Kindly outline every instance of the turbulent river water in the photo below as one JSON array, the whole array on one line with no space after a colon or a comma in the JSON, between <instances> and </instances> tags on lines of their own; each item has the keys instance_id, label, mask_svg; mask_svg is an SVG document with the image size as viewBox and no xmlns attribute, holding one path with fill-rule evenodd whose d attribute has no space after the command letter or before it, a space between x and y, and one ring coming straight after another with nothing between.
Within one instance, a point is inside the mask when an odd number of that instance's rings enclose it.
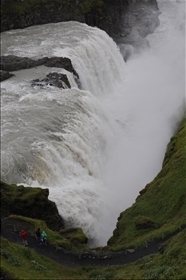
<instances>
[{"instance_id":1,"label":"turbulent river water","mask_svg":"<svg viewBox=\"0 0 186 280\"><path fill-rule=\"evenodd\" d=\"M40 66L35 68L13 72L15 76L1 83L2 119L1 142L1 179L9 183L23 184L50 189L49 199L54 200L60 213L69 227L81 227L89 239L90 246L105 245L115 227L119 213L133 204L140 190L155 177L160 170L167 144L174 132L175 126L180 117L185 98L185 8L184 1L171 1L159 0L158 5L161 12L160 17L160 25L155 32L147 37L151 47L140 54L135 54L125 63L118 47L115 43L104 31L76 22L57 23L30 27L25 29L8 31L1 34L1 55L13 55L35 59L54 56L70 58L74 67L80 78L81 90L77 85L72 74L63 69ZM40 87L31 85L32 80L38 78L42 79L50 72L66 73L71 83L71 89L61 89L51 86Z\"/></svg>"}]
</instances>

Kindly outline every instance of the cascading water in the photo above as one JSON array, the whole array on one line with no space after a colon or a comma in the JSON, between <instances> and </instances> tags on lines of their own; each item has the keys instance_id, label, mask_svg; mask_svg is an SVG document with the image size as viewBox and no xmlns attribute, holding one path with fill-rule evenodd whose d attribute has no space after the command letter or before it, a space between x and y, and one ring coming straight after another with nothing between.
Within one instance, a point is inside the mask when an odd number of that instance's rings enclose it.
<instances>
[{"instance_id":1,"label":"cascading water","mask_svg":"<svg viewBox=\"0 0 186 280\"><path fill-rule=\"evenodd\" d=\"M80 90L73 79L72 74L68 73L72 88L63 90L49 86L42 88L31 86L31 81L36 78L42 78L51 71L65 72L56 68L39 67L35 69L24 70L16 72L16 76L2 83L3 87L3 93L2 97L3 105L2 162L3 160L2 178L9 182L29 184L33 186L49 187L50 191L50 199L55 201L61 214L66 221L66 225L81 226L90 239L96 239L96 223L101 224L101 208L104 208L105 197L111 196L105 188L102 176L107 157L107 151L112 132L102 100L105 96L110 97L122 81L123 69L125 65L116 45L106 33L98 29L89 27L83 24L71 22L41 26L41 31L37 39L38 27L32 27L24 30L10 31L3 34L3 54L10 54L39 58L46 56L63 56L70 57L74 66L80 77L81 83L84 90ZM116 216L111 227L114 228ZM8 40L12 35L12 41Z\"/></svg>"},{"instance_id":2,"label":"cascading water","mask_svg":"<svg viewBox=\"0 0 186 280\"><path fill-rule=\"evenodd\" d=\"M96 28L92 28L84 24L74 22L50 24L19 30L15 30L2 33L2 56L11 54L23 57L38 58L48 56L69 57L80 78L82 89L79 89L71 73L63 69L40 66L36 68L14 72L16 76L2 82L2 179L10 183L21 183L48 188L50 192L49 198L55 202L61 215L65 220L67 226L77 226L82 228L89 238L91 246L105 245L113 230L120 212L132 204L140 191L159 172L167 144L173 132L172 123L179 114L184 97L184 65L183 2L158 2L162 13L160 17L161 23L154 34L147 36L152 48L138 56L134 56L125 64L119 49L110 37L104 32ZM32 80L38 78L43 79L50 72L67 73L72 88L62 90L52 86L39 87L30 85Z\"/></svg>"}]
</instances>

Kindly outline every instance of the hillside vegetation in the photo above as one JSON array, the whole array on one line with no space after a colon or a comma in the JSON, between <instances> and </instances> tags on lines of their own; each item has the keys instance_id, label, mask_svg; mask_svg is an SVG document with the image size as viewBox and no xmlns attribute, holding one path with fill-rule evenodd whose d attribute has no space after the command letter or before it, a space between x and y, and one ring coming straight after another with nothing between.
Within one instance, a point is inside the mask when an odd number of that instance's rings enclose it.
<instances>
[{"instance_id":1,"label":"hillside vegetation","mask_svg":"<svg viewBox=\"0 0 186 280\"><path fill-rule=\"evenodd\" d=\"M114 248L114 250L120 250L130 246L135 246L147 242L156 238L163 238L167 235L179 229L183 228L186 224L186 122L185 117L181 122L176 132L175 136L171 138L170 142L167 147L167 149L161 170L151 183L147 184L145 188L139 192L140 194L133 205L125 211L121 213L118 219L117 226L113 233L113 235L108 242L110 249Z\"/></svg>"}]
</instances>

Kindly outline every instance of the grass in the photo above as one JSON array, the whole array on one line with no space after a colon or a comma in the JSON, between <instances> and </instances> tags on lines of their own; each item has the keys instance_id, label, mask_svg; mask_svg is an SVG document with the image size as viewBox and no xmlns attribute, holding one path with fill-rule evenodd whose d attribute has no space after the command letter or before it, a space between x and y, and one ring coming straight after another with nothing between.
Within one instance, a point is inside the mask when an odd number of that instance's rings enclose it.
<instances>
[{"instance_id":1,"label":"grass","mask_svg":"<svg viewBox=\"0 0 186 280\"><path fill-rule=\"evenodd\" d=\"M139 260L134 263L126 264L128 265L110 267L102 268L94 268L94 271L89 274L89 277L95 279L121 279L119 280L129 279L185 279L186 271L186 229L179 233L179 234L172 238L167 242L165 244L164 252L161 254L150 255Z\"/></svg>"},{"instance_id":2,"label":"grass","mask_svg":"<svg viewBox=\"0 0 186 280\"><path fill-rule=\"evenodd\" d=\"M53 262L47 258L39 255L34 252L28 248L15 244L9 242L5 239L1 238L1 270L7 275L13 279L21 279L19 280L26 279L87 279L87 275L81 268L77 269L71 268L67 268L58 264Z\"/></svg>"},{"instance_id":3,"label":"grass","mask_svg":"<svg viewBox=\"0 0 186 280\"><path fill-rule=\"evenodd\" d=\"M81 229L69 229L61 230L60 232L54 231L48 228L46 224L43 220L29 218L27 217L15 215L10 215L9 218L15 219L21 223L26 222L26 228L28 232L30 235L35 237L35 231L39 228L47 233L47 242L51 245L53 245L56 249L56 250L60 248L67 252L69 251L74 252L78 252L82 250L84 250L88 251L89 247L82 241L86 241L86 237ZM64 232L71 231L72 235L70 239L63 237Z\"/></svg>"},{"instance_id":4,"label":"grass","mask_svg":"<svg viewBox=\"0 0 186 280\"><path fill-rule=\"evenodd\" d=\"M135 246L148 240L152 240L157 237L165 236L171 233L186 225L186 119L184 118L181 122L174 137L173 136L167 148L162 169L152 182L143 189L133 205L122 213L118 219L117 226L112 237L110 239L108 243L110 247L113 247L118 250L132 245Z\"/></svg>"}]
</instances>

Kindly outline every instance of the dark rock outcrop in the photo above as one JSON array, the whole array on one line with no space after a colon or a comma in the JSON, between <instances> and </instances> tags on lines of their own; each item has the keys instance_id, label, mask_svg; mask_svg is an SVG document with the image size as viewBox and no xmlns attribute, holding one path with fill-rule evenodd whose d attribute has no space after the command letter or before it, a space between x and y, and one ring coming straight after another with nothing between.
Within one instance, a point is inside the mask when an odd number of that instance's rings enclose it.
<instances>
[{"instance_id":1,"label":"dark rock outcrop","mask_svg":"<svg viewBox=\"0 0 186 280\"><path fill-rule=\"evenodd\" d=\"M37 79L32 81L32 86L38 86L42 88L46 86L52 86L60 88L69 88L71 87L67 76L66 74L62 74L53 72L54 73L49 73L45 78L41 80Z\"/></svg>"},{"instance_id":2,"label":"dark rock outcrop","mask_svg":"<svg viewBox=\"0 0 186 280\"><path fill-rule=\"evenodd\" d=\"M49 59L45 57L45 58L40 59L36 60L33 60L27 57L18 57L13 55L9 55L7 56L1 56L0 63L0 70L7 71L15 71L23 69L27 69L31 68L45 64L45 62Z\"/></svg>"},{"instance_id":3,"label":"dark rock outcrop","mask_svg":"<svg viewBox=\"0 0 186 280\"><path fill-rule=\"evenodd\" d=\"M72 65L71 60L69 58L61 57L50 57L52 58L48 58L44 63L43 62L44 66L51 67L62 68L72 73L73 73L76 78L80 78L79 77L77 73L74 69Z\"/></svg>"},{"instance_id":4,"label":"dark rock outcrop","mask_svg":"<svg viewBox=\"0 0 186 280\"><path fill-rule=\"evenodd\" d=\"M1 81L5 80L13 76L15 74L8 73L12 71L17 71L23 69L28 69L42 65L46 66L47 67L51 67L62 68L70 72L74 75L74 79L80 88L80 83L78 74L73 67L70 59L69 58L59 57L52 57L50 58L46 57L36 60L26 57L18 57L13 55L9 55L7 56L1 56L0 63L1 77ZM37 80L33 81L33 85L37 85L37 84L41 86L43 81L46 84L50 84L58 87L63 88L67 87L70 88L70 84L66 75L64 74L50 73L45 79L41 81Z\"/></svg>"},{"instance_id":5,"label":"dark rock outcrop","mask_svg":"<svg viewBox=\"0 0 186 280\"><path fill-rule=\"evenodd\" d=\"M57 209L56 204L48 199L49 194L49 190L47 189L36 188L13 185L9 185L1 181L0 183L1 201L1 217L6 217L14 214L37 219L44 220L49 228L55 231L57 231L64 228L64 222L62 218L59 214Z\"/></svg>"},{"instance_id":6,"label":"dark rock outcrop","mask_svg":"<svg viewBox=\"0 0 186 280\"><path fill-rule=\"evenodd\" d=\"M118 45L125 60L129 58L133 52L138 52L145 48L149 48L149 43L146 37L149 34L153 33L155 29L159 24L159 14L160 14L156 0L141 0L139 1L135 0L130 2L130 6L129 4L126 12L122 15L122 19L120 20L120 24L119 33L112 33L111 35Z\"/></svg>"},{"instance_id":7,"label":"dark rock outcrop","mask_svg":"<svg viewBox=\"0 0 186 280\"><path fill-rule=\"evenodd\" d=\"M35 67L42 65L49 67L63 68L68 71L71 72L78 78L78 74L77 73L74 69L72 65L71 61L69 58L59 57L54 57L50 58L46 57L36 60L26 57L18 57L13 55L9 55L7 56L1 56L0 65L0 70L7 71L15 71L23 69L27 69Z\"/></svg>"},{"instance_id":8,"label":"dark rock outcrop","mask_svg":"<svg viewBox=\"0 0 186 280\"><path fill-rule=\"evenodd\" d=\"M11 77L15 75L11 73L10 73L7 71L0 71L0 82L10 78Z\"/></svg>"}]
</instances>

